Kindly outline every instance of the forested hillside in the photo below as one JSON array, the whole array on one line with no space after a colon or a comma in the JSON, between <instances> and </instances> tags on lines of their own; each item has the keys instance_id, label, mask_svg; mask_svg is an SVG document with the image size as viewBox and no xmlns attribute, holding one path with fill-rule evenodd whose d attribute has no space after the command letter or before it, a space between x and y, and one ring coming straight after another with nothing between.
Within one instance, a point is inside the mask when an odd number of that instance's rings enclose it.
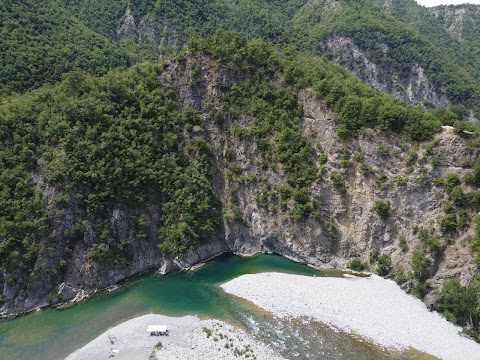
<instances>
[{"instance_id":1,"label":"forested hillside","mask_svg":"<svg viewBox=\"0 0 480 360\"><path fill-rule=\"evenodd\" d=\"M438 22L442 24L444 28L460 45L460 50L457 54L462 54L460 57L457 55L457 59L462 63L470 65L478 81L480 78L480 60L478 54L480 42L480 6L466 4L461 6L439 6L428 10ZM451 49L457 51L458 47Z\"/></svg>"},{"instance_id":2,"label":"forested hillside","mask_svg":"<svg viewBox=\"0 0 480 360\"><path fill-rule=\"evenodd\" d=\"M60 81L64 72L80 69L96 76L116 67L124 68L136 63L174 53L183 47L190 37L205 37L220 29L239 31L251 38L259 37L276 44L279 49L289 46L305 54L324 56L345 67L367 84L413 104L419 104L429 108L436 106L461 105L477 114L480 110L479 60L478 47L478 6L427 9L419 6L413 0L364 0L360 1L340 0L246 0L236 1L214 0L183 0L174 2L161 0L125 0L119 1L95 0L81 1L57 0L16 2L8 0L1 4L2 34L0 38L2 49L1 67L2 83L0 94L9 94L39 87L42 83Z\"/></svg>"},{"instance_id":3,"label":"forested hillside","mask_svg":"<svg viewBox=\"0 0 480 360\"><path fill-rule=\"evenodd\" d=\"M39 87L45 83L54 83L60 81L65 73L76 71L82 71L95 75L101 75L112 69L118 68L125 69L138 62L156 58L155 54L148 45L145 51L134 42L116 42L94 31L88 27L55 1L36 1L32 0L22 1L7 0L0 3L0 68L0 96L15 93L21 93L27 90Z\"/></svg>"}]
</instances>

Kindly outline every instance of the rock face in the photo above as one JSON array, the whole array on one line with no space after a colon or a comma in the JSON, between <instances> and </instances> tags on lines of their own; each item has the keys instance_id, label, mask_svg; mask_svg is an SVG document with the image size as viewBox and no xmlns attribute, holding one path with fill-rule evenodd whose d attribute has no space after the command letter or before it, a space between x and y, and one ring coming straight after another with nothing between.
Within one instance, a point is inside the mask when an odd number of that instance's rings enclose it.
<instances>
[{"instance_id":1,"label":"rock face","mask_svg":"<svg viewBox=\"0 0 480 360\"><path fill-rule=\"evenodd\" d=\"M359 48L351 38L342 36L333 36L323 42L324 51L330 54L331 60L345 68L351 72L363 82L383 92L415 105L436 106L449 106L450 102L446 94L441 92L441 89L436 88L426 75L425 69L419 64L414 64L410 70L404 74L400 74L392 68L385 67L384 64L378 64L371 60L360 47ZM388 59L390 49L386 44L381 45L384 57Z\"/></svg>"},{"instance_id":2,"label":"rock face","mask_svg":"<svg viewBox=\"0 0 480 360\"><path fill-rule=\"evenodd\" d=\"M153 14L148 13L141 16L129 6L125 10L120 25L116 30L116 36L119 40L133 36L136 37L139 41L144 40L153 45L161 51L169 50L177 48L177 39L175 27L167 17L161 18L157 17Z\"/></svg>"},{"instance_id":3,"label":"rock face","mask_svg":"<svg viewBox=\"0 0 480 360\"><path fill-rule=\"evenodd\" d=\"M474 34L468 33L471 28L479 30L478 29L480 18L480 6L476 5L468 5L453 6L440 6L429 8L429 10L436 19L442 23L446 31L459 41L464 42L469 40L468 37L470 37Z\"/></svg>"},{"instance_id":4,"label":"rock face","mask_svg":"<svg viewBox=\"0 0 480 360\"><path fill-rule=\"evenodd\" d=\"M436 255L429 254L433 266L432 286L438 286L445 277L460 276L463 283L469 283L477 270L467 237L472 233L473 225L467 225L458 231L442 234L437 220L444 214L442 206L448 199L444 189L433 185L435 179L453 173L463 176L468 170L464 167L473 155L461 138L455 135L452 128L445 127L433 142L413 144L400 135L367 128L358 137L343 139L337 136L334 115L321 98L316 98L308 89L297 93L297 101L303 108L304 118L301 126L304 138L312 144L317 166L324 175L310 187L312 199L317 205L317 210L306 219L293 221L287 214L295 204L290 200L285 211L260 205L259 199L268 188L285 184L285 175L280 166L266 170L261 166L261 156L254 140L248 137L240 139L227 130L235 124L225 118L221 127L212 117L212 108L221 112L225 89L248 78L248 73L215 64L207 55L192 57L186 56L180 60L173 60L164 66L157 77L166 89L174 89L176 100L184 107L191 107L204 118L204 128L192 129L195 136L202 136L212 149L211 162L215 173L211 186L224 214L235 204L239 216L234 220L223 217L213 238L183 258L162 253L157 246L158 221L160 212L158 205L146 203L142 209L131 209L128 204L119 204L110 212L108 233L119 247L128 239L128 257L113 254L103 262L93 260L87 254L101 232L94 218L82 222L83 233L71 246L59 240L39 261L37 276L27 281L19 272L15 283L7 281L12 274L0 273L0 283L5 300L0 309L4 315L28 310L41 306L78 299L93 291L115 285L145 272L158 270L163 273L176 269L183 270L225 252L248 255L260 252L280 254L298 261L321 267L342 267L355 256L366 262L373 252L390 256L393 267L409 271L413 251L421 247L421 241L414 231L418 226L438 233L441 249ZM60 234L80 217L80 209L73 203L56 230ZM241 174L249 176L242 180L226 176L227 163L235 163ZM379 216L375 210L376 199L391 203L388 216ZM55 189L49 188L38 175L35 182L47 199L55 194ZM61 276L48 276L50 270L65 266ZM143 226L138 226L134 215L141 211ZM63 265L59 260L66 252L71 260ZM340 174L341 186L333 181L332 173ZM322 158L321 154L328 154L328 159ZM272 78L272 83L278 83L278 79ZM240 122L248 120L241 117Z\"/></svg>"}]
</instances>

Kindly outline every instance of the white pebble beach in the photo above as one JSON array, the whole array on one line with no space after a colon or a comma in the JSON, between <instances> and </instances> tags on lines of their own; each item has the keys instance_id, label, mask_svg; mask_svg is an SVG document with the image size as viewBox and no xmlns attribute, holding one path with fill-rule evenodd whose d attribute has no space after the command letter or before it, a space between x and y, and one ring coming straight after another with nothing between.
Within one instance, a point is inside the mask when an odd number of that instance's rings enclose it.
<instances>
[{"instance_id":1,"label":"white pebble beach","mask_svg":"<svg viewBox=\"0 0 480 360\"><path fill-rule=\"evenodd\" d=\"M80 349L69 355L65 360L93 360L108 359L111 349L120 351L113 359L143 360L154 359L170 360L187 359L199 360L210 359L239 359L238 354L249 355L249 358L263 359L267 360L284 359L269 347L255 340L247 333L221 321L215 320L202 320L195 316L171 317L154 314L150 314L132 319L110 329ZM169 329L169 336L150 336L147 332L147 325L167 325ZM156 351L155 347L161 341L161 348ZM115 344L111 343L110 336L115 337Z\"/></svg>"},{"instance_id":2,"label":"white pebble beach","mask_svg":"<svg viewBox=\"0 0 480 360\"><path fill-rule=\"evenodd\" d=\"M412 348L448 360L480 359L480 344L459 334L462 329L450 323L436 312L429 312L420 300L403 292L395 282L373 275L369 278L351 277L340 278L326 277L311 277L278 273L263 273L241 276L222 285L224 291L250 301L278 317L289 318L308 317L349 333L354 333L383 347L398 350Z\"/></svg>"}]
</instances>

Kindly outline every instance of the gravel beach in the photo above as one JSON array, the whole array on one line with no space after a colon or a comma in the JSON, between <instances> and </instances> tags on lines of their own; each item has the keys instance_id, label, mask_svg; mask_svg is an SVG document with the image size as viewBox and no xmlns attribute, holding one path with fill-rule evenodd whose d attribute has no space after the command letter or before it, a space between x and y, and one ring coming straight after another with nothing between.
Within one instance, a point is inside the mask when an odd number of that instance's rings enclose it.
<instances>
[{"instance_id":1,"label":"gravel beach","mask_svg":"<svg viewBox=\"0 0 480 360\"><path fill-rule=\"evenodd\" d=\"M243 358L273 360L282 358L268 347L254 340L252 336L223 322L216 320L202 320L197 317L189 316L176 318L153 314L149 314L130 320L110 329L80 349L68 356L65 360L92 360L109 359L109 354L111 349L119 350L119 354L112 359L144 360L153 359L171 360L176 359L196 359L200 360L209 359L234 359ZM168 325L170 336L149 336L146 330L148 325ZM116 337L115 343L111 344L110 336ZM157 346L160 341L161 345Z\"/></svg>"},{"instance_id":2,"label":"gravel beach","mask_svg":"<svg viewBox=\"0 0 480 360\"><path fill-rule=\"evenodd\" d=\"M429 312L421 301L403 292L394 282L374 275L369 278L350 277L346 278L310 277L277 273L263 273L241 276L221 286L226 292L248 300L279 317L309 317L344 331L354 333L387 348L402 350L413 348L446 360L480 359L480 344L460 335L461 328L450 323L436 312Z\"/></svg>"}]
</instances>

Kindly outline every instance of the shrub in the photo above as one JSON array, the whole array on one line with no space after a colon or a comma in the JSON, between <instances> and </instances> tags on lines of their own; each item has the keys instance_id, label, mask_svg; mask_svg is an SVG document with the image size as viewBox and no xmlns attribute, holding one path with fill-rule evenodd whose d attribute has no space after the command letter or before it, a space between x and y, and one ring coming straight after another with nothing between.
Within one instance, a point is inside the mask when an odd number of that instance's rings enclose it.
<instances>
[{"instance_id":1,"label":"shrub","mask_svg":"<svg viewBox=\"0 0 480 360\"><path fill-rule=\"evenodd\" d=\"M331 236L333 240L337 240L340 234L340 232L333 217L330 217L328 225Z\"/></svg>"},{"instance_id":2,"label":"shrub","mask_svg":"<svg viewBox=\"0 0 480 360\"><path fill-rule=\"evenodd\" d=\"M347 266L348 268L356 271L360 271L364 270L365 267L360 258L354 258L349 262Z\"/></svg>"},{"instance_id":3,"label":"shrub","mask_svg":"<svg viewBox=\"0 0 480 360\"><path fill-rule=\"evenodd\" d=\"M202 331L205 332L208 338L212 335L212 330L210 328L204 327L203 326Z\"/></svg>"},{"instance_id":4,"label":"shrub","mask_svg":"<svg viewBox=\"0 0 480 360\"><path fill-rule=\"evenodd\" d=\"M399 176L398 175L395 179L396 184L399 186L403 186L407 185L408 181L405 177Z\"/></svg>"},{"instance_id":5,"label":"shrub","mask_svg":"<svg viewBox=\"0 0 480 360\"><path fill-rule=\"evenodd\" d=\"M453 173L448 173L443 182L443 184L445 188L448 193L451 193L454 187L461 185L461 183L460 179L458 175Z\"/></svg>"},{"instance_id":6,"label":"shrub","mask_svg":"<svg viewBox=\"0 0 480 360\"><path fill-rule=\"evenodd\" d=\"M389 213L390 207L391 206L389 201L375 200L374 205L374 209L379 216L384 217L382 218L388 217Z\"/></svg>"},{"instance_id":7,"label":"shrub","mask_svg":"<svg viewBox=\"0 0 480 360\"><path fill-rule=\"evenodd\" d=\"M353 157L354 161L358 162L362 162L364 161L364 157L362 153L360 152L355 152Z\"/></svg>"},{"instance_id":8,"label":"shrub","mask_svg":"<svg viewBox=\"0 0 480 360\"><path fill-rule=\"evenodd\" d=\"M370 264L374 264L377 260L379 255L379 251L377 247L373 247L371 251L369 256L369 260Z\"/></svg>"},{"instance_id":9,"label":"shrub","mask_svg":"<svg viewBox=\"0 0 480 360\"><path fill-rule=\"evenodd\" d=\"M454 186L450 192L450 196L455 205L459 206L463 205L465 199L465 195L462 186Z\"/></svg>"},{"instance_id":10,"label":"shrub","mask_svg":"<svg viewBox=\"0 0 480 360\"><path fill-rule=\"evenodd\" d=\"M281 185L279 188L279 192L282 200L289 200L292 195L292 190L289 186L285 185Z\"/></svg>"},{"instance_id":11,"label":"shrub","mask_svg":"<svg viewBox=\"0 0 480 360\"><path fill-rule=\"evenodd\" d=\"M408 155L407 164L407 166L411 166L415 165L418 159L418 155L416 151L410 151Z\"/></svg>"},{"instance_id":12,"label":"shrub","mask_svg":"<svg viewBox=\"0 0 480 360\"><path fill-rule=\"evenodd\" d=\"M390 154L390 152L388 148L382 145L381 145L378 150L378 155L384 157L389 156Z\"/></svg>"},{"instance_id":13,"label":"shrub","mask_svg":"<svg viewBox=\"0 0 480 360\"><path fill-rule=\"evenodd\" d=\"M339 191L344 192L346 191L346 188L344 180L341 174L337 172L332 172L330 176L330 178L335 188L337 188Z\"/></svg>"},{"instance_id":14,"label":"shrub","mask_svg":"<svg viewBox=\"0 0 480 360\"><path fill-rule=\"evenodd\" d=\"M295 221L307 218L310 214L312 210L310 205L308 204L296 204L289 214L291 219L291 220Z\"/></svg>"},{"instance_id":15,"label":"shrub","mask_svg":"<svg viewBox=\"0 0 480 360\"><path fill-rule=\"evenodd\" d=\"M399 266L395 268L394 275L394 281L399 285L403 284L408 281L408 277L405 275L403 267L400 264Z\"/></svg>"},{"instance_id":16,"label":"shrub","mask_svg":"<svg viewBox=\"0 0 480 360\"><path fill-rule=\"evenodd\" d=\"M442 232L454 231L457 227L457 223L456 216L454 213L450 213L439 217L439 222L440 228Z\"/></svg>"},{"instance_id":17,"label":"shrub","mask_svg":"<svg viewBox=\"0 0 480 360\"><path fill-rule=\"evenodd\" d=\"M464 209L460 209L462 210L459 210L458 215L457 228L460 229L464 228L465 226L469 224L470 220L470 216L469 215L468 210Z\"/></svg>"},{"instance_id":18,"label":"shrub","mask_svg":"<svg viewBox=\"0 0 480 360\"><path fill-rule=\"evenodd\" d=\"M322 164L326 164L328 160L328 154L324 153L322 153L321 155L320 153L319 159L319 163Z\"/></svg>"},{"instance_id":19,"label":"shrub","mask_svg":"<svg viewBox=\"0 0 480 360\"><path fill-rule=\"evenodd\" d=\"M467 194L467 197L469 205L478 210L480 207L480 191L476 191Z\"/></svg>"},{"instance_id":20,"label":"shrub","mask_svg":"<svg viewBox=\"0 0 480 360\"><path fill-rule=\"evenodd\" d=\"M392 263L389 255L384 254L384 255L379 256L377 260L377 272L380 276L384 276L388 274L390 272Z\"/></svg>"},{"instance_id":21,"label":"shrub","mask_svg":"<svg viewBox=\"0 0 480 360\"><path fill-rule=\"evenodd\" d=\"M426 229L422 227L419 227L417 231L418 236L421 241L423 246L429 251L435 255L437 253L440 248L440 243L438 237L435 233L433 229L429 230Z\"/></svg>"},{"instance_id":22,"label":"shrub","mask_svg":"<svg viewBox=\"0 0 480 360\"><path fill-rule=\"evenodd\" d=\"M110 249L109 245L104 243L99 243L101 244L93 244L89 249L87 252L86 257L94 260L101 261L107 259L109 256L109 249Z\"/></svg>"},{"instance_id":23,"label":"shrub","mask_svg":"<svg viewBox=\"0 0 480 360\"><path fill-rule=\"evenodd\" d=\"M468 138L473 136L477 130L476 126L474 123L467 121L461 121L459 120L454 122L454 133L458 135L465 138Z\"/></svg>"},{"instance_id":24,"label":"shrub","mask_svg":"<svg viewBox=\"0 0 480 360\"><path fill-rule=\"evenodd\" d=\"M436 138L426 145L425 150L425 156L431 156L433 153L433 148L439 144L441 140L440 138Z\"/></svg>"},{"instance_id":25,"label":"shrub","mask_svg":"<svg viewBox=\"0 0 480 360\"><path fill-rule=\"evenodd\" d=\"M308 188L301 188L294 191L293 196L294 200L298 203L304 205L308 203L310 199L310 194Z\"/></svg>"},{"instance_id":26,"label":"shrub","mask_svg":"<svg viewBox=\"0 0 480 360\"><path fill-rule=\"evenodd\" d=\"M400 235L399 240L399 245L401 249L403 252L407 252L409 249L406 239L407 238L403 235Z\"/></svg>"}]
</instances>

